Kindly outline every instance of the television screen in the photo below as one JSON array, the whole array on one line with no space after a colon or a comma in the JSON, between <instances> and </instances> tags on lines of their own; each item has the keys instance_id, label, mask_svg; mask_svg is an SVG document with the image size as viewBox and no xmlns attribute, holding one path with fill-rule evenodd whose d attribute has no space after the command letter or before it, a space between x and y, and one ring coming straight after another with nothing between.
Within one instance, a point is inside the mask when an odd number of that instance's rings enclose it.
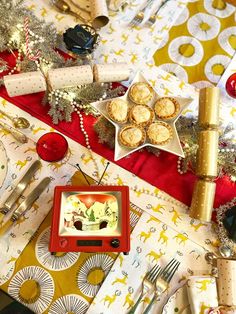
<instances>
[{"instance_id":1,"label":"television screen","mask_svg":"<svg viewBox=\"0 0 236 314\"><path fill-rule=\"evenodd\" d=\"M92 235L117 236L121 234L121 192L117 191L103 191L99 192L95 191L88 192L88 191L81 192L75 191L62 191L61 203L60 222L59 234L65 236L85 236Z\"/></svg>"}]
</instances>

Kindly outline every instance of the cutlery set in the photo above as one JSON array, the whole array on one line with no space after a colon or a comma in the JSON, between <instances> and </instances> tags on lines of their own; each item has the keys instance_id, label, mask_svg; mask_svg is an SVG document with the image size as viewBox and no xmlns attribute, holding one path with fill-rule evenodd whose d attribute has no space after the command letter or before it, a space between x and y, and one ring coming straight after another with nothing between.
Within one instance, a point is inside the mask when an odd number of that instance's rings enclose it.
<instances>
[{"instance_id":1,"label":"cutlery set","mask_svg":"<svg viewBox=\"0 0 236 314\"><path fill-rule=\"evenodd\" d=\"M13 210L13 209L17 201L26 189L28 186L37 170L39 170L41 166L41 162L37 159L30 167L8 197L0 209L0 236L6 233L12 225L20 219L25 212L31 208L33 204L39 197L48 185L50 183L51 179L47 177L41 180L39 184L33 189L23 202ZM3 221L7 214L13 211L10 217L7 221Z\"/></svg>"},{"instance_id":2,"label":"cutlery set","mask_svg":"<svg viewBox=\"0 0 236 314\"><path fill-rule=\"evenodd\" d=\"M78 9L79 10L74 10L70 4L69 1L59 0L51 0L52 5L54 5L61 13L65 14L69 14L74 16L79 19L83 22L86 23L91 23L90 18L87 18L83 17L79 11L81 11L87 14L91 14L90 13L87 9L83 8L76 3L77 4L75 4ZM151 8L151 7L155 0L147 0L146 4L145 5L134 17L130 22L129 25L132 27L140 25L143 21L145 17L147 9ZM146 22L147 26L152 27L150 26L154 25L157 19L157 15L159 12L163 7L169 0L163 0L160 5L152 14ZM124 12L124 8L129 4L126 1L123 6L124 7L121 6L122 11Z\"/></svg>"},{"instance_id":3,"label":"cutlery set","mask_svg":"<svg viewBox=\"0 0 236 314\"><path fill-rule=\"evenodd\" d=\"M138 299L134 305L129 311L128 314L134 314L136 310L143 298L147 293L151 293L155 292L150 302L147 307L144 311L143 314L148 314L151 309L154 303L157 299L159 297L168 289L169 285L170 282L177 270L180 264L180 262L174 259L173 259L163 268L162 269L159 265L155 265L151 270L147 272L144 278L142 286L142 291Z\"/></svg>"},{"instance_id":4,"label":"cutlery set","mask_svg":"<svg viewBox=\"0 0 236 314\"><path fill-rule=\"evenodd\" d=\"M0 114L4 116L9 119L12 123L14 127L9 126L8 124L1 121L0 122L0 128L11 134L15 139L17 141L23 144L27 142L28 140L26 136L17 129L24 129L29 128L30 124L28 120L23 117L19 117L10 115L5 112L2 110L0 110Z\"/></svg>"},{"instance_id":5,"label":"cutlery set","mask_svg":"<svg viewBox=\"0 0 236 314\"><path fill-rule=\"evenodd\" d=\"M145 18L146 13L147 9L151 8L153 3L154 3L154 0L148 0L146 4L134 17L130 22L129 25L132 27L137 26L141 24ZM163 7L169 0L163 0L161 4L158 7L145 23L146 24L150 27L155 24L155 23L157 19L157 15L159 12Z\"/></svg>"}]
</instances>

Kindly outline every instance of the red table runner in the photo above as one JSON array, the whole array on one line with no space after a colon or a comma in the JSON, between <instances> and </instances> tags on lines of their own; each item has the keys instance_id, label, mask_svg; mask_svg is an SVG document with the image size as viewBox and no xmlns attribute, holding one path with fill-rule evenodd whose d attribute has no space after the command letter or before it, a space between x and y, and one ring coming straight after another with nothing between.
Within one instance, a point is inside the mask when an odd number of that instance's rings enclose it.
<instances>
[{"instance_id":1,"label":"red table runner","mask_svg":"<svg viewBox=\"0 0 236 314\"><path fill-rule=\"evenodd\" d=\"M114 162L114 151L102 144L98 143L98 137L93 128L96 119L91 116L84 116L84 125L89 136L92 150L120 166L160 189L164 191L185 204L190 206L194 182L196 179L195 175L189 172L181 176L177 170L177 161L178 157L169 153L162 151L159 157L145 150L136 152L116 162ZM61 122L57 125L52 124L51 118L47 113L50 107L41 105L43 93L34 94L15 97L9 97L4 87L0 87L0 96L4 98L30 114L51 126L62 133L79 143L85 146L84 138L80 129L79 118L77 114L73 113L72 118L72 122ZM216 209L219 205L224 204L236 196L236 187L235 183L231 182L229 178L225 176L216 180L217 186L214 206ZM14 67L14 57L6 53L2 53L0 56L8 61L9 65Z\"/></svg>"}]
</instances>

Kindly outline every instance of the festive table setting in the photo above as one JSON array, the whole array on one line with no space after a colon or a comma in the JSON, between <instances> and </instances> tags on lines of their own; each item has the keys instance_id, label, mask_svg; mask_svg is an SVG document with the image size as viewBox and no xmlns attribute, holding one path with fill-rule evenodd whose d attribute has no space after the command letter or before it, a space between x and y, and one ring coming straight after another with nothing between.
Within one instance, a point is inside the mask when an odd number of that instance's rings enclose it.
<instances>
[{"instance_id":1,"label":"festive table setting","mask_svg":"<svg viewBox=\"0 0 236 314\"><path fill-rule=\"evenodd\" d=\"M77 313L81 314L138 313L236 313L236 122L236 2L221 0L70 0L8 1L2 0L0 10L1 43L0 48L0 172L1 205L0 210L0 289L35 313Z\"/></svg>"}]
</instances>

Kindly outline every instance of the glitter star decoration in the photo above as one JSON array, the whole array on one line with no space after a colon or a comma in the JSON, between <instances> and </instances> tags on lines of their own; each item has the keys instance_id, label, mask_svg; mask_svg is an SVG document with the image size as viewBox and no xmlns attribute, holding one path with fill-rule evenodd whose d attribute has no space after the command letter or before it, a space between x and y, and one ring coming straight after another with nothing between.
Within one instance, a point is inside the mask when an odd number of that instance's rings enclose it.
<instances>
[{"instance_id":1,"label":"glitter star decoration","mask_svg":"<svg viewBox=\"0 0 236 314\"><path fill-rule=\"evenodd\" d=\"M172 131L172 138L169 142L164 145L155 145L151 143L146 139L144 143L137 147L131 148L121 145L119 141L119 133L122 128L126 125L132 124L129 121L125 124L121 124L111 120L107 111L107 105L112 99L108 99L101 101L95 102L91 104L99 113L107 119L114 125L115 129L115 151L114 160L116 161L130 154L147 146L149 146L172 153L181 157L184 157L184 154L175 125L178 119L182 113L190 104L193 100L192 98L188 98L176 97L170 96L173 98L179 103L180 107L178 114L173 119L163 120L155 117L155 121L163 121L167 123L171 127ZM151 85L142 72L138 72L135 76L133 80L125 94L119 98L129 103L129 108L136 104L129 99L129 91L131 86L135 83L139 82L143 82L147 83ZM153 109L155 103L159 98L164 97L156 92L154 87L154 97L150 104L147 104Z\"/></svg>"}]
</instances>

